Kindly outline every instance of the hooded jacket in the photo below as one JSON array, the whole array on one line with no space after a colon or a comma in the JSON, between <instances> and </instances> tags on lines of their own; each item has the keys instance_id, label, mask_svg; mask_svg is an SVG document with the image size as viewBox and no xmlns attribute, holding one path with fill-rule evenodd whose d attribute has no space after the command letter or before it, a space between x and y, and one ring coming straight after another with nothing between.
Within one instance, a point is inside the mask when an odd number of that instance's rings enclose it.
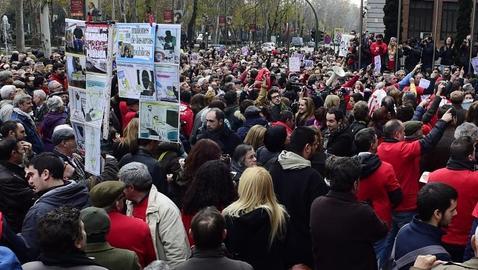
<instances>
[{"instance_id":1,"label":"hooded jacket","mask_svg":"<svg viewBox=\"0 0 478 270\"><path fill-rule=\"evenodd\" d=\"M286 241L286 266L289 267L298 263L304 263L311 267L313 266L312 249L309 226L310 214L310 208L314 199L328 192L328 188L321 175L315 169L311 168L310 161L295 153L286 151L282 151L277 160L270 168L270 173L273 179L274 189L278 200L287 210L290 217L290 222L287 230Z\"/></svg>"},{"instance_id":2,"label":"hooded jacket","mask_svg":"<svg viewBox=\"0 0 478 270\"><path fill-rule=\"evenodd\" d=\"M377 155L370 153L360 153L358 157L361 163L361 172L360 185L357 194L357 199L360 201L366 201L371 205L378 217L390 227L392 220L392 205L397 205L401 200L402 196L400 186L392 166L386 162L382 162Z\"/></svg>"},{"instance_id":3,"label":"hooded jacket","mask_svg":"<svg viewBox=\"0 0 478 270\"><path fill-rule=\"evenodd\" d=\"M21 234L19 235L23 240L29 253L28 255L31 259L35 259L38 254L38 247L39 249L37 226L39 219L51 211L61 206L69 206L81 209L89 206L89 194L85 185L79 184L73 181L67 180L64 185L51 189L42 195L40 197L29 210L24 220Z\"/></svg>"},{"instance_id":4,"label":"hooded jacket","mask_svg":"<svg viewBox=\"0 0 478 270\"><path fill-rule=\"evenodd\" d=\"M237 217L226 215L226 227L228 232L225 241L226 246L232 254L233 258L244 261L252 265L255 270L261 270L276 269L278 270L285 269L284 258L286 254L284 248L284 235L277 235L271 246L269 239L271 228L269 213L263 208L258 208L250 212Z\"/></svg>"},{"instance_id":5,"label":"hooded jacket","mask_svg":"<svg viewBox=\"0 0 478 270\"><path fill-rule=\"evenodd\" d=\"M32 144L32 148L34 152L39 153L43 152L43 144L36 130L36 126L32 118L26 113L22 111L18 108L14 108L10 120L18 121L19 122L24 126L25 130L26 138L24 139Z\"/></svg>"},{"instance_id":6,"label":"hooded jacket","mask_svg":"<svg viewBox=\"0 0 478 270\"><path fill-rule=\"evenodd\" d=\"M244 139L251 128L255 125L267 126L268 124L267 120L266 120L260 116L256 116L258 117L248 118L247 117L242 127L238 128L237 133L241 140L245 140Z\"/></svg>"}]
</instances>

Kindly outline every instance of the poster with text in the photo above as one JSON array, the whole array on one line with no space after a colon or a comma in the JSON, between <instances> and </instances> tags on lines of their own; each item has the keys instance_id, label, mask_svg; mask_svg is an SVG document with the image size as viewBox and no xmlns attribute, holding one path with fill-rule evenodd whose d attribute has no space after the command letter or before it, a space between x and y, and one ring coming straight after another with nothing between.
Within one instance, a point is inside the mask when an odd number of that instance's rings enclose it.
<instances>
[{"instance_id":1,"label":"poster with text","mask_svg":"<svg viewBox=\"0 0 478 270\"><path fill-rule=\"evenodd\" d=\"M147 23L120 23L116 25L116 39L118 50L117 61L133 62L147 62L152 63L154 60L154 50L155 28Z\"/></svg>"},{"instance_id":2,"label":"poster with text","mask_svg":"<svg viewBox=\"0 0 478 270\"><path fill-rule=\"evenodd\" d=\"M75 121L83 123L85 121L86 99L86 91L87 90L69 86L71 87L68 88L69 94L69 99L70 119L71 121Z\"/></svg>"},{"instance_id":3,"label":"poster with text","mask_svg":"<svg viewBox=\"0 0 478 270\"><path fill-rule=\"evenodd\" d=\"M79 56L73 55L66 55L66 72L68 80L69 86L77 87L85 89L86 87L86 58L85 56L77 55Z\"/></svg>"},{"instance_id":4,"label":"poster with text","mask_svg":"<svg viewBox=\"0 0 478 270\"><path fill-rule=\"evenodd\" d=\"M179 103L166 102L160 101L140 101L139 122L140 120L139 138L164 141L172 141L177 142L179 137Z\"/></svg>"},{"instance_id":5,"label":"poster with text","mask_svg":"<svg viewBox=\"0 0 478 270\"><path fill-rule=\"evenodd\" d=\"M85 21L70 19L65 19L65 52L68 53L78 55L85 55L85 34L86 26Z\"/></svg>"},{"instance_id":6,"label":"poster with text","mask_svg":"<svg viewBox=\"0 0 478 270\"><path fill-rule=\"evenodd\" d=\"M176 25L170 24L158 24L157 26L155 48L155 53L154 58L155 62L162 63L179 64L180 60L181 29L181 25L177 24Z\"/></svg>"},{"instance_id":7,"label":"poster with text","mask_svg":"<svg viewBox=\"0 0 478 270\"><path fill-rule=\"evenodd\" d=\"M97 73L107 73L108 44L108 35L109 25L105 24L93 24L89 23L86 27L85 37L86 57L87 71Z\"/></svg>"},{"instance_id":8,"label":"poster with text","mask_svg":"<svg viewBox=\"0 0 478 270\"><path fill-rule=\"evenodd\" d=\"M110 100L106 100L105 95L106 90L107 92L107 77L98 75L88 74L87 73L86 95L85 118L85 122L96 127L101 127L104 111L106 104Z\"/></svg>"},{"instance_id":9,"label":"poster with text","mask_svg":"<svg viewBox=\"0 0 478 270\"><path fill-rule=\"evenodd\" d=\"M341 39L339 45L339 56L343 57L347 56L348 52L349 45L350 41L351 40L355 37L354 36L346 34L342 34L341 37Z\"/></svg>"},{"instance_id":10,"label":"poster with text","mask_svg":"<svg viewBox=\"0 0 478 270\"><path fill-rule=\"evenodd\" d=\"M152 64L119 63L117 63L117 70L119 93L120 97L128 98L137 99L141 98L151 100L155 100L156 98L154 86L155 75L154 74L154 65Z\"/></svg>"},{"instance_id":11,"label":"poster with text","mask_svg":"<svg viewBox=\"0 0 478 270\"><path fill-rule=\"evenodd\" d=\"M85 128L84 124L80 122L76 122L72 121L71 124L75 134L75 138L78 146L80 150L85 150L85 133L84 128Z\"/></svg>"},{"instance_id":12,"label":"poster with text","mask_svg":"<svg viewBox=\"0 0 478 270\"><path fill-rule=\"evenodd\" d=\"M290 57L289 60L289 71L292 72L296 72L300 71L301 59L298 57Z\"/></svg>"},{"instance_id":13,"label":"poster with text","mask_svg":"<svg viewBox=\"0 0 478 270\"><path fill-rule=\"evenodd\" d=\"M87 125L84 125L85 141L85 170L90 173L97 176L101 175L101 163L100 159L101 155L101 128Z\"/></svg>"},{"instance_id":14,"label":"poster with text","mask_svg":"<svg viewBox=\"0 0 478 270\"><path fill-rule=\"evenodd\" d=\"M174 65L155 64L156 86L156 90L157 100L169 101L174 102L179 102L179 66Z\"/></svg>"}]
</instances>

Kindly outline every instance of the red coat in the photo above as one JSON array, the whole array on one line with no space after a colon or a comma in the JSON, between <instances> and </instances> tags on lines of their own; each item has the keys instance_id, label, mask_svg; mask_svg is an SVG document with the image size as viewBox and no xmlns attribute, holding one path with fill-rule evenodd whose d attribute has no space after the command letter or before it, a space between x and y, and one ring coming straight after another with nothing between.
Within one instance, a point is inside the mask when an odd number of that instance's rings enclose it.
<instances>
[{"instance_id":1,"label":"red coat","mask_svg":"<svg viewBox=\"0 0 478 270\"><path fill-rule=\"evenodd\" d=\"M156 255L153 244L149 227L144 221L136 218L127 216L117 212L110 212L109 215L111 223L110 231L105 239L114 247L126 249L133 251L138 255L139 261L142 267L146 266L156 259Z\"/></svg>"},{"instance_id":2,"label":"red coat","mask_svg":"<svg viewBox=\"0 0 478 270\"><path fill-rule=\"evenodd\" d=\"M185 135L189 138L192 132L194 120L194 113L188 103L181 102L180 109L180 121L185 124L181 129Z\"/></svg>"},{"instance_id":3,"label":"red coat","mask_svg":"<svg viewBox=\"0 0 478 270\"><path fill-rule=\"evenodd\" d=\"M428 180L429 183L436 182L444 183L449 185L456 189L458 193L457 206L457 215L452 220L452 221L446 230L446 234L441 238L444 243L456 245L466 245L468 240L468 236L473 220L472 213L476 204L478 203L478 171L472 171L464 168L462 169L456 169L442 168L430 173Z\"/></svg>"},{"instance_id":4,"label":"red coat","mask_svg":"<svg viewBox=\"0 0 478 270\"><path fill-rule=\"evenodd\" d=\"M381 160L391 164L393 167L402 190L403 196L403 200L397 207L395 211L401 212L406 211L412 211L416 209L416 202L419 189L420 167L420 160L422 151L420 141L402 141L390 142L385 140L378 146L377 153Z\"/></svg>"},{"instance_id":5,"label":"red coat","mask_svg":"<svg viewBox=\"0 0 478 270\"><path fill-rule=\"evenodd\" d=\"M382 42L378 43L379 42L373 42L370 46L370 52L372 56L372 58L378 55L382 56L388 53L388 47L386 43ZM383 64L384 66L384 63Z\"/></svg>"},{"instance_id":6,"label":"red coat","mask_svg":"<svg viewBox=\"0 0 478 270\"><path fill-rule=\"evenodd\" d=\"M382 161L381 166L371 174L366 177L360 179L357 195L357 199L360 201L370 202L377 216L390 227L392 223L392 214L391 216L392 206L388 194L390 192L399 189L400 185L395 174L393 167L388 163Z\"/></svg>"}]
</instances>

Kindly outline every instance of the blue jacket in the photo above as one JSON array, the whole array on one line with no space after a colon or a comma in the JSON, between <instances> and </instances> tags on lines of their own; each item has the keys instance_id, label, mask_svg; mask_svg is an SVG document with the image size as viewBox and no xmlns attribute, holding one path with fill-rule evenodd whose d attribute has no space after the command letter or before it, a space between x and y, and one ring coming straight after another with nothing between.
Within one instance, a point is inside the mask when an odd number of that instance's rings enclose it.
<instances>
[{"instance_id":1,"label":"blue jacket","mask_svg":"<svg viewBox=\"0 0 478 270\"><path fill-rule=\"evenodd\" d=\"M442 245L441 238L444 234L444 230L443 232L442 229L421 221L415 216L412 221L400 230L396 238L395 243L395 260L399 259L406 254L417 249L432 245ZM448 253L441 253L439 254L431 254L436 256L438 260L446 261L450 261L452 259ZM401 270L408 269L414 264L412 263L403 267L399 269Z\"/></svg>"},{"instance_id":2,"label":"blue jacket","mask_svg":"<svg viewBox=\"0 0 478 270\"><path fill-rule=\"evenodd\" d=\"M20 114L16 112L15 108L11 116L11 120L16 121L20 123L24 126L25 130L26 137L25 139L32 144L32 148L35 153L39 153L43 152L44 148L42 141L38 134L36 130L36 127L32 119L27 117L27 116Z\"/></svg>"},{"instance_id":3,"label":"blue jacket","mask_svg":"<svg viewBox=\"0 0 478 270\"><path fill-rule=\"evenodd\" d=\"M18 239L11 242L24 244L24 246L11 247L18 256L17 252L28 252L28 254L22 254L18 257L27 258L28 261L35 260L39 253L39 248L37 226L38 221L49 212L61 206L69 206L81 209L89 206L89 195L87 187L83 184L79 184L71 180L66 181L65 185L54 188L48 191L41 196L29 210L24 220L21 234L18 234Z\"/></svg>"}]
</instances>

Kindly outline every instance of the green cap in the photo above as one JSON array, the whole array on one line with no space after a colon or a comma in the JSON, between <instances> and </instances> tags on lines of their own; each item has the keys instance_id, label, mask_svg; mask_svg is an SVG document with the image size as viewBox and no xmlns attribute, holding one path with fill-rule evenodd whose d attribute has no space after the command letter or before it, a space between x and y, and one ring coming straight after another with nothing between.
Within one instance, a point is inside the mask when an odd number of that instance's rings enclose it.
<instances>
[{"instance_id":1,"label":"green cap","mask_svg":"<svg viewBox=\"0 0 478 270\"><path fill-rule=\"evenodd\" d=\"M88 207L83 209L82 209L80 213L80 217L84 224L85 230L88 235L106 235L110 228L110 220L108 215L104 209L95 207Z\"/></svg>"},{"instance_id":2,"label":"green cap","mask_svg":"<svg viewBox=\"0 0 478 270\"><path fill-rule=\"evenodd\" d=\"M113 204L119 197L123 192L125 185L123 182L117 181L104 181L94 186L90 191L90 196L92 205L96 207L101 207L101 208L109 206Z\"/></svg>"}]
</instances>

